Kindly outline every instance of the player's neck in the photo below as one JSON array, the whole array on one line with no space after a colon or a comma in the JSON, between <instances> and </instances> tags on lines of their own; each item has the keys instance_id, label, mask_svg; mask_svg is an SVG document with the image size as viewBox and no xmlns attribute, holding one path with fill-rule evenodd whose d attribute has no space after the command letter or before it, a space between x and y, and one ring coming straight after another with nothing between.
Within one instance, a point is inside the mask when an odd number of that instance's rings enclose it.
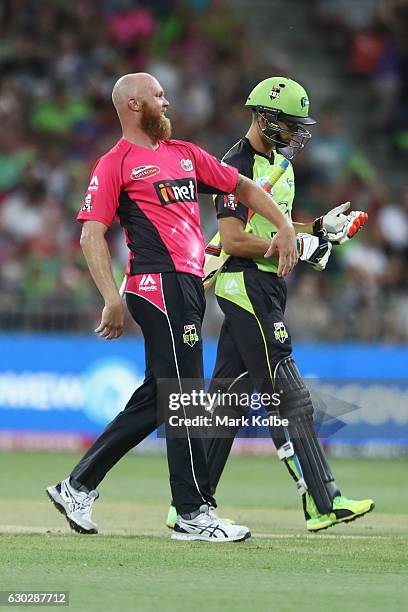
<instances>
[{"instance_id":1,"label":"player's neck","mask_svg":"<svg viewBox=\"0 0 408 612\"><path fill-rule=\"evenodd\" d=\"M257 127L258 126L251 125L246 134L246 136L254 150L265 155L271 156L273 149L274 148L272 144L266 142L261 136Z\"/></svg>"},{"instance_id":2,"label":"player's neck","mask_svg":"<svg viewBox=\"0 0 408 612\"><path fill-rule=\"evenodd\" d=\"M125 140L135 145L145 148L155 150L159 147L159 141L153 139L146 132L139 128L132 127L132 128L123 129L122 136Z\"/></svg>"}]
</instances>

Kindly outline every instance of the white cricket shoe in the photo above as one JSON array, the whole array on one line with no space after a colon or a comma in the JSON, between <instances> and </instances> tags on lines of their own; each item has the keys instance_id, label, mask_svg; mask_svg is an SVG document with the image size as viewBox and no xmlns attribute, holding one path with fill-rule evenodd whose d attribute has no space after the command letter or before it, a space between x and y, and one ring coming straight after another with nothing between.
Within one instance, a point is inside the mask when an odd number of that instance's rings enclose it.
<instances>
[{"instance_id":1,"label":"white cricket shoe","mask_svg":"<svg viewBox=\"0 0 408 612\"><path fill-rule=\"evenodd\" d=\"M46 492L51 501L57 509L60 512L65 516L71 528L77 532L83 534L94 534L98 533L97 525L91 520L92 508L93 504L100 494L95 490L88 493L76 490L70 484L69 477L56 485L47 487Z\"/></svg>"},{"instance_id":2,"label":"white cricket shoe","mask_svg":"<svg viewBox=\"0 0 408 612\"><path fill-rule=\"evenodd\" d=\"M239 525L232 525L225 522L217 516L213 508L203 504L199 509L199 513L194 518L186 520L179 515L175 524L171 538L176 540L191 541L198 540L212 542L228 542L241 541L251 537L251 533L247 527Z\"/></svg>"}]
</instances>

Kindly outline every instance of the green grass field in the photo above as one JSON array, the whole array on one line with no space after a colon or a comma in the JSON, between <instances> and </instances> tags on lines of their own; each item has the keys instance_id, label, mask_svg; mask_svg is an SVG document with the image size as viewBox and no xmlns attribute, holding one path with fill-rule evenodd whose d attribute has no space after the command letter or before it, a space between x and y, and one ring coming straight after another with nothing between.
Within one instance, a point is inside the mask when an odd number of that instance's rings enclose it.
<instances>
[{"instance_id":1,"label":"green grass field","mask_svg":"<svg viewBox=\"0 0 408 612\"><path fill-rule=\"evenodd\" d=\"M168 530L163 526L169 499L166 461L164 457L127 456L108 476L100 488L101 498L96 502L94 516L101 530L98 536L83 536L71 533L65 520L46 499L44 488L68 473L77 457L67 454L16 454L0 453L0 590L70 590L70 610L143 611L213 611L273 610L278 612L307 611L381 611L392 608L406 609L408 598L408 498L407 460L338 460L332 462L338 482L348 497L373 497L378 507L373 513L349 525L338 526L316 535L307 534L300 509L300 500L283 466L275 459L261 457L232 457L220 486L218 497L220 514L245 523L251 528L253 537L244 543L218 545L170 541Z\"/></svg>"}]
</instances>

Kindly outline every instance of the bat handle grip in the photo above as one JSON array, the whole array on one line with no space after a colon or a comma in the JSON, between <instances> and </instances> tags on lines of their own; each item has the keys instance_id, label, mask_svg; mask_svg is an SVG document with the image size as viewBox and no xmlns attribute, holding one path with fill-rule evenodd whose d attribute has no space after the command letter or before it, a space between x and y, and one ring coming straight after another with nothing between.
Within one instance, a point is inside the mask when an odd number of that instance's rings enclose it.
<instances>
[{"instance_id":1,"label":"bat handle grip","mask_svg":"<svg viewBox=\"0 0 408 612\"><path fill-rule=\"evenodd\" d=\"M122 282L120 287L119 290L119 294L122 298L124 296L125 292L126 285L127 281L127 276L125 275Z\"/></svg>"}]
</instances>

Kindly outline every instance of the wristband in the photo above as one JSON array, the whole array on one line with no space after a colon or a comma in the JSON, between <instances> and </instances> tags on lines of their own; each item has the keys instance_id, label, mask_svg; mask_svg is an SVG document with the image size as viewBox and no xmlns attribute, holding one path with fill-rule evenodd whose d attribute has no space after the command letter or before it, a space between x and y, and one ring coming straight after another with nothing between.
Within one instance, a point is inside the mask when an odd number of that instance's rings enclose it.
<instances>
[{"instance_id":1,"label":"wristband","mask_svg":"<svg viewBox=\"0 0 408 612\"><path fill-rule=\"evenodd\" d=\"M323 228L323 216L319 217L313 222L312 230L313 228L313 235L318 236L319 236Z\"/></svg>"}]
</instances>

